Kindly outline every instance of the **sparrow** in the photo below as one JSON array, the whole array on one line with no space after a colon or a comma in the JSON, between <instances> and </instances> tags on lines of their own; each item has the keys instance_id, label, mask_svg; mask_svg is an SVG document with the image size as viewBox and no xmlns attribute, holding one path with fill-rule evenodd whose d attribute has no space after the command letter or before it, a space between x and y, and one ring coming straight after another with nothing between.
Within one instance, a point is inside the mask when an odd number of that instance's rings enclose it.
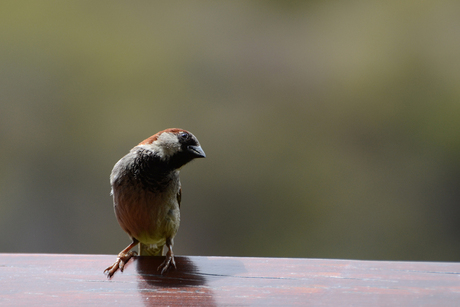
<instances>
[{"instance_id":1,"label":"sparrow","mask_svg":"<svg viewBox=\"0 0 460 307\"><path fill-rule=\"evenodd\" d=\"M138 254L132 248L139 244L139 255L161 256L165 245L168 249L165 259L158 269L163 275L171 266L176 268L173 251L173 240L179 228L180 220L181 188L179 173L182 166L197 158L205 158L206 156L197 139L193 134L185 130L176 128L170 128L159 132L141 142L115 164L110 176L115 215L121 227L133 241L119 253L115 262L104 271L110 279L119 268L121 272L129 259Z\"/></svg>"}]
</instances>

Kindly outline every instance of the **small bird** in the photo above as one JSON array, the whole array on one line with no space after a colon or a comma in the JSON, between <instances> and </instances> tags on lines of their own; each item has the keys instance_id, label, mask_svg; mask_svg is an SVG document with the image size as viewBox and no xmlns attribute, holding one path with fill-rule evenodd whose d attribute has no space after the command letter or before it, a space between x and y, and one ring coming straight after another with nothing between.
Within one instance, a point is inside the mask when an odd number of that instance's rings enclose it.
<instances>
[{"instance_id":1,"label":"small bird","mask_svg":"<svg viewBox=\"0 0 460 307\"><path fill-rule=\"evenodd\" d=\"M164 245L168 248L165 260L158 268L163 275L172 266L176 268L173 251L173 240L179 228L180 220L181 186L179 175L180 168L195 158L205 158L206 156L197 139L193 134L185 130L176 128L170 128L159 132L141 142L115 164L110 177L114 206L115 215L121 227L132 239L132 243L120 252L115 262L104 271L110 279L119 268L123 272L124 265L137 253L130 250L139 243L139 255L162 256Z\"/></svg>"}]
</instances>

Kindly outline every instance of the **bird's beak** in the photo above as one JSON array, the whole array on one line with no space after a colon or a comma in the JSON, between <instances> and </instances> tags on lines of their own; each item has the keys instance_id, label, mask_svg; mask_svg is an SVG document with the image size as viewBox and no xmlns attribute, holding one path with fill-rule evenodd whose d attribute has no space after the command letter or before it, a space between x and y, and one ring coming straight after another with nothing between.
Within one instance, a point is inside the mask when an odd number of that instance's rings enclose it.
<instances>
[{"instance_id":1,"label":"bird's beak","mask_svg":"<svg viewBox=\"0 0 460 307\"><path fill-rule=\"evenodd\" d=\"M187 147L188 151L194 155L196 159L197 158L204 158L206 157L205 153L201 147L202 146L193 146L191 145Z\"/></svg>"}]
</instances>

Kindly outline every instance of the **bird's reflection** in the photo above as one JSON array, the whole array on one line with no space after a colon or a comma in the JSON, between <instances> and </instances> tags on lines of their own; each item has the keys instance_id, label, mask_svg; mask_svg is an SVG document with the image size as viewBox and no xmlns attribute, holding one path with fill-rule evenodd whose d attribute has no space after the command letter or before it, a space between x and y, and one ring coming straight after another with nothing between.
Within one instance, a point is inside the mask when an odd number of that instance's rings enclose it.
<instances>
[{"instance_id":1,"label":"bird's reflection","mask_svg":"<svg viewBox=\"0 0 460 307\"><path fill-rule=\"evenodd\" d=\"M177 269L171 268L165 275L161 275L159 271L157 271L158 266L164 261L164 257L140 256L136 258L136 269L138 273L145 282L146 283L151 286L162 287L177 287L198 286L202 286L206 284L206 278L198 273L197 268L188 257L180 256L176 256L175 258Z\"/></svg>"},{"instance_id":2,"label":"bird's reflection","mask_svg":"<svg viewBox=\"0 0 460 307\"><path fill-rule=\"evenodd\" d=\"M136 270L139 276L138 281L138 288L145 306L160 305L189 305L216 306L211 288L207 286L207 282L206 278L198 272L197 268L188 257L175 257L177 268L169 270L165 275L161 275L157 270L158 266L164 261L164 257L143 256L135 257Z\"/></svg>"}]
</instances>

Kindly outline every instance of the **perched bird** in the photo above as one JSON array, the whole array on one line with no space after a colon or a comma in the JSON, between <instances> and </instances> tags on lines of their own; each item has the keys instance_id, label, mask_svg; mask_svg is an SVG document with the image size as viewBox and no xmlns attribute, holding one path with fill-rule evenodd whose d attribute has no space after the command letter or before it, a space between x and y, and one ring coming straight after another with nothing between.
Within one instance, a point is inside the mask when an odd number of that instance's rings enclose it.
<instances>
[{"instance_id":1,"label":"perched bird","mask_svg":"<svg viewBox=\"0 0 460 307\"><path fill-rule=\"evenodd\" d=\"M181 167L196 158L204 158L205 154L196 137L185 129L170 128L159 132L141 142L115 164L110 177L114 206L115 215L121 227L132 239L132 243L120 252L115 262L104 271L110 279L119 268L123 272L124 265L137 253L130 250L139 243L139 255L161 256L165 245L168 249L165 260L158 268L163 275L171 266L176 267L172 250L174 238L179 228L180 220L181 186L179 175L179 171Z\"/></svg>"}]
</instances>

